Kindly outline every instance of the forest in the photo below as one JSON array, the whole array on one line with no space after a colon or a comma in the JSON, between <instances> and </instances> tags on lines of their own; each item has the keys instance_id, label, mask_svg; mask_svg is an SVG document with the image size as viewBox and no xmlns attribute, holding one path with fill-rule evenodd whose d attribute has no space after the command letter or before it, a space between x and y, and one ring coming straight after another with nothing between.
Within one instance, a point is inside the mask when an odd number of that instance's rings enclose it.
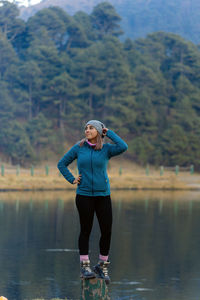
<instances>
[{"instance_id":1,"label":"forest","mask_svg":"<svg viewBox=\"0 0 200 300\"><path fill-rule=\"evenodd\" d=\"M117 12L122 18L120 24L125 34L120 38L124 41L126 37L133 39L144 37L148 34L153 32L160 31L171 32L180 35L186 39L198 44L200 43L200 24L199 20L200 10L200 0L131 0L108 0L115 8ZM76 0L72 1L68 0L43 0L34 6L34 4L27 7L23 6L20 6L20 1L18 0L20 11L20 17L25 20L32 16L41 9L56 5L62 8L71 15L73 15L78 11L83 11L86 13L90 14L95 5L97 5L104 0ZM29 0L30 4L33 0Z\"/></svg>"},{"instance_id":2,"label":"forest","mask_svg":"<svg viewBox=\"0 0 200 300\"><path fill-rule=\"evenodd\" d=\"M129 147L126 157L142 165L146 164L172 166L176 165L185 166L192 164L198 167L200 163L200 52L198 46L173 33L157 32L150 34L145 38L134 40L129 39L121 40L123 34L120 24L121 18L111 4L104 2L97 5L90 14L79 11L73 16L68 15L64 10L58 7L53 7L42 9L26 21L19 18L19 8L14 4L3 0L0 7L0 154L1 160L6 160L14 164L27 165L62 156L74 142L81 139L84 133L84 123L90 119L99 119L125 139Z\"/></svg>"}]
</instances>

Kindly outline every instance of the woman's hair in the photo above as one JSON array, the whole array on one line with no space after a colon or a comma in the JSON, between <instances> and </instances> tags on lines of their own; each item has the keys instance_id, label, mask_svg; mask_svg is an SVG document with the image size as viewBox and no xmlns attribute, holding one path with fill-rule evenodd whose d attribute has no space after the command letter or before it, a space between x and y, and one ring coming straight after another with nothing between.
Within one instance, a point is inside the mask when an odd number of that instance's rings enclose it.
<instances>
[{"instance_id":1,"label":"woman's hair","mask_svg":"<svg viewBox=\"0 0 200 300\"><path fill-rule=\"evenodd\" d=\"M96 144L94 148L96 150L101 150L103 146L103 139L99 133L98 131L97 133L97 140ZM84 143L85 141L86 143L86 140L88 139L84 138L80 141L79 145L82 147Z\"/></svg>"}]
</instances>

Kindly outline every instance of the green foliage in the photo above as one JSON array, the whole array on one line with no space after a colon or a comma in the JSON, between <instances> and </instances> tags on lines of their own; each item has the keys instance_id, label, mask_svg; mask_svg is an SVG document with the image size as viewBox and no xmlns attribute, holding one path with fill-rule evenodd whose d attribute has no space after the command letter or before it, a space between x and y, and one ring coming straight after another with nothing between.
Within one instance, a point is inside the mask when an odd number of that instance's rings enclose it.
<instances>
[{"instance_id":1,"label":"green foliage","mask_svg":"<svg viewBox=\"0 0 200 300\"><path fill-rule=\"evenodd\" d=\"M12 46L6 37L0 34L0 79L3 79L5 76L7 71L8 71L12 64L16 63L16 54Z\"/></svg>"},{"instance_id":2,"label":"green foliage","mask_svg":"<svg viewBox=\"0 0 200 300\"><path fill-rule=\"evenodd\" d=\"M115 8L118 13L122 18L120 24L126 36L132 39L136 39L140 37L144 37L150 33L160 31L171 32L179 35L197 44L200 44L200 34L199 11L200 9L199 4L199 0L170 0L166 1L162 0L108 0ZM78 0L74 3L70 1L60 1L56 3L66 11L73 16L76 11L79 16L79 12L83 10L85 15L90 11L94 4L101 1L91 1L87 0L83 1ZM21 14L22 18L28 19L29 16L33 15L40 6L33 5L26 9L22 8ZM50 0L51 1L43 1L43 5L53 5L54 1Z\"/></svg>"},{"instance_id":3,"label":"green foliage","mask_svg":"<svg viewBox=\"0 0 200 300\"><path fill-rule=\"evenodd\" d=\"M15 4L7 1L2 1L0 2L2 5L0 11L0 31L3 36L12 42L17 38L17 37L24 29L25 24L24 23L21 19L17 18L19 15L19 10Z\"/></svg>"},{"instance_id":4,"label":"green foliage","mask_svg":"<svg viewBox=\"0 0 200 300\"><path fill-rule=\"evenodd\" d=\"M19 164L24 165L35 160L33 148L31 146L30 141L22 124L21 124L17 121L10 121L3 129L1 132L1 149L8 155L11 160L12 163L14 164L21 163Z\"/></svg>"},{"instance_id":5,"label":"green foliage","mask_svg":"<svg viewBox=\"0 0 200 300\"><path fill-rule=\"evenodd\" d=\"M36 150L38 155L41 148L45 148L49 143L49 141L48 137L51 133L51 129L50 131L51 125L51 121L46 118L42 113L39 113L36 117L30 120L27 124L26 128L27 134L29 138L31 144Z\"/></svg>"},{"instance_id":6,"label":"green foliage","mask_svg":"<svg viewBox=\"0 0 200 300\"><path fill-rule=\"evenodd\" d=\"M96 32L99 39L103 38L105 35L109 35L118 36L122 34L122 29L121 31L120 26L118 23L120 22L121 18L116 12L113 6L107 2L102 2L95 7L91 15L92 24Z\"/></svg>"},{"instance_id":7,"label":"green foliage","mask_svg":"<svg viewBox=\"0 0 200 300\"><path fill-rule=\"evenodd\" d=\"M18 24L18 10L16 6L4 1L0 9L0 115L0 152L14 163L28 164L49 158L49 155L61 155L65 148L66 143L74 143L82 137L84 124L89 119L99 119L122 136L129 144L128 156L144 166L149 163L157 165L187 165L194 164L197 170L200 160L200 53L198 47L177 35L161 32L150 34L144 39L120 41L119 36L121 32L119 25L120 17L109 3L103 2L96 6L90 15L79 11L73 18L58 7L43 9L25 23ZM12 24L17 24L15 29Z\"/></svg>"}]
</instances>

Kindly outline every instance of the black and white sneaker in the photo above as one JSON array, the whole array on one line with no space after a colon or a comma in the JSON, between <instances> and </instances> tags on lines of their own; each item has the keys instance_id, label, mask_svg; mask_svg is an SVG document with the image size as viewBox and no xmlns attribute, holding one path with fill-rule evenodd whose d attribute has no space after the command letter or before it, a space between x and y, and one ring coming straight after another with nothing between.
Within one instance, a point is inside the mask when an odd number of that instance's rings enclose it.
<instances>
[{"instance_id":1,"label":"black and white sneaker","mask_svg":"<svg viewBox=\"0 0 200 300\"><path fill-rule=\"evenodd\" d=\"M94 272L91 270L90 265L90 261L88 260L84 261L81 261L80 266L80 277L82 278L89 279L94 278L96 277Z\"/></svg>"},{"instance_id":2,"label":"black and white sneaker","mask_svg":"<svg viewBox=\"0 0 200 300\"><path fill-rule=\"evenodd\" d=\"M108 267L110 263L110 261L99 261L97 265L95 265L93 269L95 273L96 273L98 278L101 278L105 280L106 284L109 284L111 280L110 279L109 275L108 274Z\"/></svg>"}]
</instances>

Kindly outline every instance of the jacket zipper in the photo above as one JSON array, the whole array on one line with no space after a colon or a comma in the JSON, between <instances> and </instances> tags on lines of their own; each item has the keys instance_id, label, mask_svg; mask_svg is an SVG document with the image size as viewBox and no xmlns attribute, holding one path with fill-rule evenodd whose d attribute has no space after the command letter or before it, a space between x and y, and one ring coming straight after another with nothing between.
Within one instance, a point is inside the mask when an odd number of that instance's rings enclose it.
<instances>
[{"instance_id":1,"label":"jacket zipper","mask_svg":"<svg viewBox=\"0 0 200 300\"><path fill-rule=\"evenodd\" d=\"M92 177L92 196L93 194L93 172L92 159L93 149L91 149L91 163Z\"/></svg>"}]
</instances>

